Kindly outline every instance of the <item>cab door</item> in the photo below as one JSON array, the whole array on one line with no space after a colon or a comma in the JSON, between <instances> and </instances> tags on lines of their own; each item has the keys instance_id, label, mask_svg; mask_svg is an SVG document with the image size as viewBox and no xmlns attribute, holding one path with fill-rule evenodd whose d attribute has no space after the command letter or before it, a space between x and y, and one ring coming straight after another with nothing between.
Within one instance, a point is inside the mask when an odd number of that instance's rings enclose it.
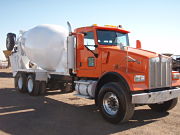
<instances>
[{"instance_id":1,"label":"cab door","mask_svg":"<svg viewBox=\"0 0 180 135\"><path fill-rule=\"evenodd\" d=\"M95 44L94 36L94 32L92 31L87 31L82 33L84 33L84 46L82 50L77 50L77 59L76 63L77 71L77 75L80 77L98 77L101 71L100 70L100 63L98 62L100 58L98 54L98 48Z\"/></svg>"}]
</instances>

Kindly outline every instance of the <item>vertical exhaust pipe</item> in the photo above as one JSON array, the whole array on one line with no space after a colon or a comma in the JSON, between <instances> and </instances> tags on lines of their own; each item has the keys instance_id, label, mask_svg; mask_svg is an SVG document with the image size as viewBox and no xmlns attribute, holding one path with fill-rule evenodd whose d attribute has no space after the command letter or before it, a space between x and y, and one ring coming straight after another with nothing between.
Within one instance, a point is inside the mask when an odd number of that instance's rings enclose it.
<instances>
[{"instance_id":1,"label":"vertical exhaust pipe","mask_svg":"<svg viewBox=\"0 0 180 135\"><path fill-rule=\"evenodd\" d=\"M69 21L67 21L68 28L69 32L69 36L72 35L72 29L71 25Z\"/></svg>"},{"instance_id":2,"label":"vertical exhaust pipe","mask_svg":"<svg viewBox=\"0 0 180 135\"><path fill-rule=\"evenodd\" d=\"M70 23L68 21L67 23L69 31L69 35L67 39L67 63L69 71L69 74L72 75L73 75L73 74L75 70L75 62L76 58L75 53L76 55L75 50L76 52L75 43L75 37L76 36L72 35L72 28Z\"/></svg>"}]
</instances>

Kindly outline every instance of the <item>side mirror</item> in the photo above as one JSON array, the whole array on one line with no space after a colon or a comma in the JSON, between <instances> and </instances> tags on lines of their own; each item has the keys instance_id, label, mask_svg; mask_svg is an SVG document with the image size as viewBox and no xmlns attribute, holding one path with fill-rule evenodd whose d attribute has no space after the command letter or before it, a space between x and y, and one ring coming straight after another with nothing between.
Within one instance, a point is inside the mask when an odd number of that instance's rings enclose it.
<instances>
[{"instance_id":1,"label":"side mirror","mask_svg":"<svg viewBox=\"0 0 180 135\"><path fill-rule=\"evenodd\" d=\"M137 49L141 49L141 41L140 40L136 40L136 47Z\"/></svg>"},{"instance_id":2,"label":"side mirror","mask_svg":"<svg viewBox=\"0 0 180 135\"><path fill-rule=\"evenodd\" d=\"M77 40L77 48L81 50L85 49L84 48L84 34L80 33L79 32L76 36Z\"/></svg>"}]
</instances>

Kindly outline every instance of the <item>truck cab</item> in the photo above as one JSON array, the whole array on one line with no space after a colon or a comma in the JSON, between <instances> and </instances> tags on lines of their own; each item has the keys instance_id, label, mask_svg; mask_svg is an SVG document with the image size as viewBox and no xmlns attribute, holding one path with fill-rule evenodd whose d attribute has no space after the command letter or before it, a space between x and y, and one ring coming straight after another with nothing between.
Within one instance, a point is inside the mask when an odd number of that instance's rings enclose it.
<instances>
[{"instance_id":1,"label":"truck cab","mask_svg":"<svg viewBox=\"0 0 180 135\"><path fill-rule=\"evenodd\" d=\"M171 66L172 59L163 55L157 54L157 53L141 49L142 48L130 48L128 34L130 32L121 28L109 25L103 27L101 26L94 25L92 26L79 28L75 30L75 33L81 33L80 42L77 38L76 67L77 77L101 78L105 74L109 72L115 72L121 75L125 79L129 86L132 91L136 91L157 88L176 86L180 83L179 80L173 79L172 64Z\"/></svg>"}]
</instances>

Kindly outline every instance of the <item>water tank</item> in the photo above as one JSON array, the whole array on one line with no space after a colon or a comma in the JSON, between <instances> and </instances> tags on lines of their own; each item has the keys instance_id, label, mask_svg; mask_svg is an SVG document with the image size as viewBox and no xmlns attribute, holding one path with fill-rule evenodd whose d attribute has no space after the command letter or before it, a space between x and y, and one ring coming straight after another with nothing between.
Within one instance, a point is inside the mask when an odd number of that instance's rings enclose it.
<instances>
[{"instance_id":1,"label":"water tank","mask_svg":"<svg viewBox=\"0 0 180 135\"><path fill-rule=\"evenodd\" d=\"M68 31L64 28L60 26L56 25L51 25L47 24L45 25L40 25L33 28L25 32L22 37L22 47L25 53L29 59L43 69L51 71L55 71L58 68L63 71L66 70L67 66L67 41Z\"/></svg>"}]
</instances>

